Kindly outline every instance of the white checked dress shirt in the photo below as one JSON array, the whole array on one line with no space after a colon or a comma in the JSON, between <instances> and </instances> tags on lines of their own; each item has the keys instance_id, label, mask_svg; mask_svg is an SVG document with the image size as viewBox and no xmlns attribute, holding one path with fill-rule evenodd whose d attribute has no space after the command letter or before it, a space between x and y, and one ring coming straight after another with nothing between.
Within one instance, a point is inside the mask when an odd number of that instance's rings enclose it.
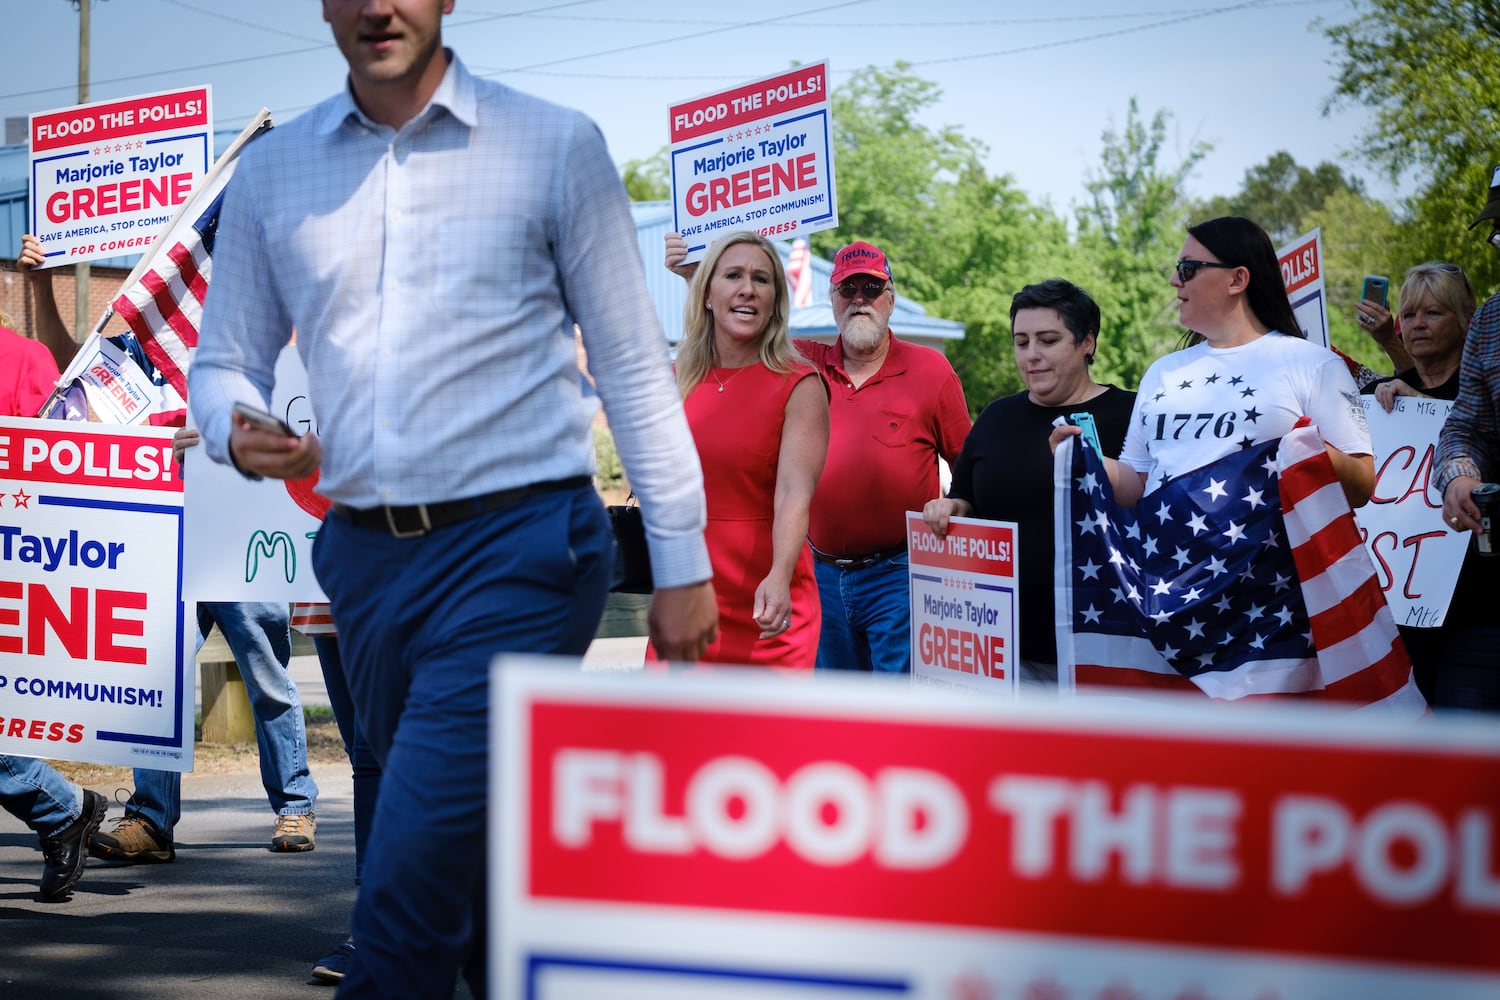
<instances>
[{"instance_id":1,"label":"white checked dress shirt","mask_svg":"<svg viewBox=\"0 0 1500 1000\"><path fill-rule=\"evenodd\" d=\"M252 143L242 155L223 206L198 351L190 372L190 400L210 456L226 463L232 402L267 405L278 353L295 327L324 451L319 491L353 508L439 502L594 472L589 403L584 399L572 332L577 321L617 446L645 514L658 586L684 585L712 578L703 536L704 504L698 459L672 380L666 344L648 296L627 199L601 134L586 116L470 75L452 52L448 71L428 107L398 131L369 120L346 90Z\"/></svg>"}]
</instances>

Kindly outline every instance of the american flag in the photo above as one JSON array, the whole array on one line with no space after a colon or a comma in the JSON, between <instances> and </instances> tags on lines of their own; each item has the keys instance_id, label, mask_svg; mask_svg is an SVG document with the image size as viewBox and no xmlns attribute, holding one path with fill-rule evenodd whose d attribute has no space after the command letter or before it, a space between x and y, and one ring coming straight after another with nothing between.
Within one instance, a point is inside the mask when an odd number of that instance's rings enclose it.
<instances>
[{"instance_id":1,"label":"american flag","mask_svg":"<svg viewBox=\"0 0 1500 1000\"><path fill-rule=\"evenodd\" d=\"M233 174L238 155L244 144L269 127L269 113L263 110L214 164L214 168L196 187L172 223L130 275L112 307L126 321L149 358L180 397L186 399L189 350L195 346L211 273L211 256L224 190Z\"/></svg>"},{"instance_id":2,"label":"american flag","mask_svg":"<svg viewBox=\"0 0 1500 1000\"><path fill-rule=\"evenodd\" d=\"M211 257L222 197L221 191L205 211L196 218L189 229L158 254L160 258L114 300L113 307L135 333L148 357L179 395L185 397L189 350L197 345L198 329L211 271Z\"/></svg>"},{"instance_id":3,"label":"american flag","mask_svg":"<svg viewBox=\"0 0 1500 1000\"><path fill-rule=\"evenodd\" d=\"M812 271L810 250L806 239L798 239L793 242L788 263L788 280L793 292L793 306L798 307L806 307L812 304Z\"/></svg>"},{"instance_id":4,"label":"american flag","mask_svg":"<svg viewBox=\"0 0 1500 1000\"><path fill-rule=\"evenodd\" d=\"M1427 708L1411 679L1411 665L1317 428L1305 423L1277 441L1254 445L1166 483L1129 509L1115 504L1102 461L1096 451L1072 437L1056 451L1058 623L1059 681L1074 680L1081 694L1122 687L1196 691L1226 701L1266 695L1295 695L1384 708L1413 717Z\"/></svg>"}]
</instances>

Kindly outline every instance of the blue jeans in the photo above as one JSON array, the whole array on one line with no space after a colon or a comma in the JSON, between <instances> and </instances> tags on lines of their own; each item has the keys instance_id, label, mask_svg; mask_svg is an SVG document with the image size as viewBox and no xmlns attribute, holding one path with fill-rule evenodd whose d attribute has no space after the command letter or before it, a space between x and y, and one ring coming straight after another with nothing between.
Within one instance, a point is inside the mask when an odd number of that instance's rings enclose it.
<instances>
[{"instance_id":1,"label":"blue jeans","mask_svg":"<svg viewBox=\"0 0 1500 1000\"><path fill-rule=\"evenodd\" d=\"M603 610L613 564L613 538L604 509L591 486L536 494L513 505L418 537L398 539L380 530L356 528L336 515L328 516L314 544L314 568L330 600L358 721L384 772L351 927L359 951L338 995L451 998L460 969L476 998L486 997L486 869L488 776L489 674L492 658L504 652L582 655L590 644Z\"/></svg>"},{"instance_id":2,"label":"blue jeans","mask_svg":"<svg viewBox=\"0 0 1500 1000\"><path fill-rule=\"evenodd\" d=\"M355 865L355 885L360 884L364 857L378 797L381 769L360 729L345 673L338 638L333 635L314 635L313 639L325 683L325 687L346 754L351 761L354 826Z\"/></svg>"},{"instance_id":3,"label":"blue jeans","mask_svg":"<svg viewBox=\"0 0 1500 1000\"><path fill-rule=\"evenodd\" d=\"M863 569L844 569L816 560L815 570L822 607L822 627L816 665L819 670L845 670L910 673L910 589L907 554L903 552Z\"/></svg>"},{"instance_id":4,"label":"blue jeans","mask_svg":"<svg viewBox=\"0 0 1500 1000\"><path fill-rule=\"evenodd\" d=\"M273 811L279 815L303 815L313 812L318 789L309 773L304 716L298 693L287 669L290 657L289 609L285 603L201 603L197 605L200 639L217 623L233 654L246 687L254 718L262 783ZM142 814L170 839L181 812L180 772L138 769L134 771L135 791L126 805L126 812Z\"/></svg>"},{"instance_id":5,"label":"blue jeans","mask_svg":"<svg viewBox=\"0 0 1500 1000\"><path fill-rule=\"evenodd\" d=\"M65 778L46 762L40 759L0 754L0 804L43 838L55 836L81 816L82 790Z\"/></svg>"}]
</instances>

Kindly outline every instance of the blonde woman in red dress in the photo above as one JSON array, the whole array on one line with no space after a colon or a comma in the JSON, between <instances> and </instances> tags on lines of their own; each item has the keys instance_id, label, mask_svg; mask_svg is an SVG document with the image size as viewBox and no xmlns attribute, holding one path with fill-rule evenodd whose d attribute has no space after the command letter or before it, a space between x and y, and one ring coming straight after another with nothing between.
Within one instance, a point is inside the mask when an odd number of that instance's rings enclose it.
<instances>
[{"instance_id":1,"label":"blonde woman in red dress","mask_svg":"<svg viewBox=\"0 0 1500 1000\"><path fill-rule=\"evenodd\" d=\"M790 340L787 278L781 258L772 243L751 232L736 232L711 245L690 285L675 373L703 468L708 518L707 537L719 610L719 634L700 662L757 665L810 671L814 665L821 625L821 613L811 553L806 542L809 504L826 456L829 430L828 391L817 372L797 353Z\"/></svg>"}]
</instances>

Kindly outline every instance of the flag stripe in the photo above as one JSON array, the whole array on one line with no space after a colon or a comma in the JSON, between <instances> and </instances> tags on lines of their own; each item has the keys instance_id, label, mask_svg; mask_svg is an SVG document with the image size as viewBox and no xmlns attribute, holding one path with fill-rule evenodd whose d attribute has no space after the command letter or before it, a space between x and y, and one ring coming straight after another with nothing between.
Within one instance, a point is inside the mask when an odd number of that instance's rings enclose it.
<instances>
[{"instance_id":1,"label":"flag stripe","mask_svg":"<svg viewBox=\"0 0 1500 1000\"><path fill-rule=\"evenodd\" d=\"M166 252L166 260L157 268L146 271L135 285L116 300L115 307L136 334L148 356L179 394L185 395L188 351L197 344L197 325L201 318L203 302L206 298L210 259L201 246L191 250L179 242Z\"/></svg>"},{"instance_id":2,"label":"flag stripe","mask_svg":"<svg viewBox=\"0 0 1500 1000\"><path fill-rule=\"evenodd\" d=\"M1117 687L1132 687L1197 693L1199 690L1192 680L1174 672L1169 675L1131 667L1121 666L1113 663L1105 664L1078 663L1075 669L1076 683L1082 687L1112 688Z\"/></svg>"}]
</instances>

